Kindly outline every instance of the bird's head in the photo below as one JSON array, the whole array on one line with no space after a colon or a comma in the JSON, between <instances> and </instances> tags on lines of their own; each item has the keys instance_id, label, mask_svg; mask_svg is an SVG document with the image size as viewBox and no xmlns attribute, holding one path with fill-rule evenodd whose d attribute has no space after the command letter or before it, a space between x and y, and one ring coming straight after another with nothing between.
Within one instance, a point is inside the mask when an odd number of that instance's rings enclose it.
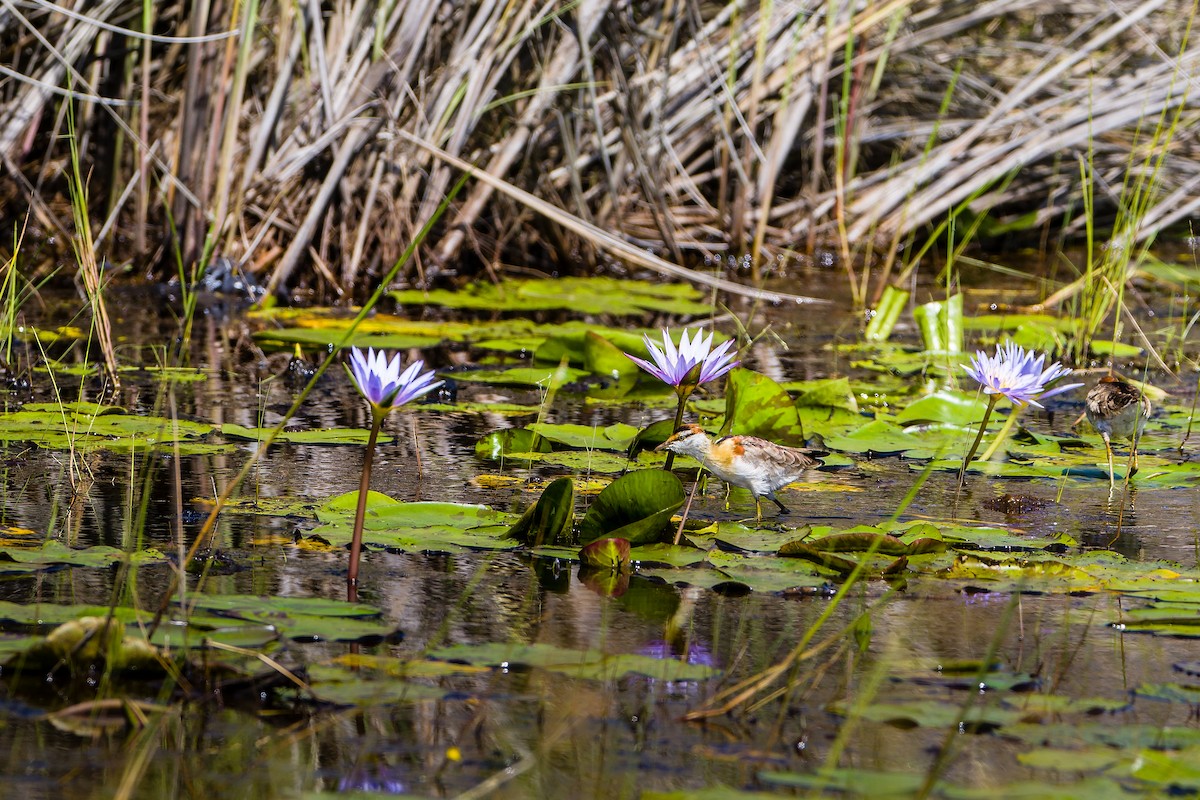
<instances>
[{"instance_id":1,"label":"bird's head","mask_svg":"<svg viewBox=\"0 0 1200 800\"><path fill-rule=\"evenodd\" d=\"M678 454L694 455L704 451L710 443L708 435L699 425L687 424L679 427L671 436L655 449L655 451L669 450Z\"/></svg>"}]
</instances>

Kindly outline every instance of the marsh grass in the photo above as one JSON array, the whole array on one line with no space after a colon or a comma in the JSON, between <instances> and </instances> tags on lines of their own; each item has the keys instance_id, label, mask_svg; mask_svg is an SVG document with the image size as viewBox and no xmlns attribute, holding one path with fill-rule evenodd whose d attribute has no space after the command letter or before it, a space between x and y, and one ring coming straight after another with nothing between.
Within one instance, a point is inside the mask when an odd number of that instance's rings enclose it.
<instances>
[{"instance_id":1,"label":"marsh grass","mask_svg":"<svg viewBox=\"0 0 1200 800\"><path fill-rule=\"evenodd\" d=\"M608 256L647 269L688 268L708 256L747 256L754 286L795 243L836 253L850 293L861 304L880 294L905 241L966 206L1010 224L1036 211L1030 230L1079 222L1071 212L1084 190L1072 157L1096 141L1094 174L1108 186L1127 185L1122 175L1152 166L1154 182L1095 198L1096 215L1133 214L1145 223L1121 227L1133 251L1196 210L1200 175L1187 155L1198 133L1187 80L1200 58L1188 37L1195 4L1142 0L1075 3L890 0L861 7L831 2L639 7L639 19L627 20L603 2L547 7L533 3L385 4L374 9L346 0L295 5L253 2L211 7L108 0L78 12L10 6L15 30L36 32L29 48L18 34L0 35L0 50L19 78L4 96L0 146L10 177L0 190L8 208L29 207L45 230L69 230L54 199L87 181L106 207L105 241L110 259L157 260L177 246L187 270L214 257L231 257L280 294L300 287L327 298L362 298L433 214L455 179L451 158L470 165L478 178L394 280L425 284L457 271L494 272L505 264L570 258L591 266ZM55 169L67 147L56 135L61 108L77 105L79 170L72 178Z\"/></svg>"}]
</instances>

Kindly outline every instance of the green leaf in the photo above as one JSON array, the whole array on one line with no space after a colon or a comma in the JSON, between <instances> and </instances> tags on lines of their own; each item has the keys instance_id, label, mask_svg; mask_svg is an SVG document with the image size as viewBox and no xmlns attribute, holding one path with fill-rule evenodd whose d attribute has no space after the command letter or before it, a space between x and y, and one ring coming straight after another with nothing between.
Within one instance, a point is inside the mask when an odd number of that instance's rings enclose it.
<instances>
[{"instance_id":1,"label":"green leaf","mask_svg":"<svg viewBox=\"0 0 1200 800\"><path fill-rule=\"evenodd\" d=\"M550 452L551 448L549 443L544 440L531 430L525 429L507 429L493 432L483 437L475 446L476 455L487 460L500 461L514 453L545 452Z\"/></svg>"},{"instance_id":2,"label":"green leaf","mask_svg":"<svg viewBox=\"0 0 1200 800\"><path fill-rule=\"evenodd\" d=\"M512 538L534 547L560 544L570 535L573 518L574 504L574 485L571 478L563 477L557 479L544 489L538 499L506 533L506 538Z\"/></svg>"},{"instance_id":3,"label":"green leaf","mask_svg":"<svg viewBox=\"0 0 1200 800\"><path fill-rule=\"evenodd\" d=\"M591 542L583 547L580 552L580 561L584 566L598 570L617 571L628 571L630 560L630 541L620 538L602 538Z\"/></svg>"},{"instance_id":4,"label":"green leaf","mask_svg":"<svg viewBox=\"0 0 1200 800\"><path fill-rule=\"evenodd\" d=\"M370 431L365 429L318 429L298 431L280 431L273 441L315 445L366 445L369 439ZM224 423L217 430L229 437L259 441L266 439L272 429L268 428L250 428L232 423ZM381 444L391 442L394 438L381 432L376 441Z\"/></svg>"},{"instance_id":5,"label":"green leaf","mask_svg":"<svg viewBox=\"0 0 1200 800\"><path fill-rule=\"evenodd\" d=\"M846 452L883 454L898 453L920 446L928 446L927 442L921 438L906 432L894 424L880 420L873 420L855 431L846 435L825 437L825 442L829 447Z\"/></svg>"},{"instance_id":6,"label":"green leaf","mask_svg":"<svg viewBox=\"0 0 1200 800\"><path fill-rule=\"evenodd\" d=\"M684 316L708 313L712 306L702 302L703 293L688 284L676 284L605 277L560 277L551 279L506 280L495 283L473 283L459 290L404 290L388 293L400 305L438 305L448 308L489 311L516 311L567 310L582 314L628 315L649 312Z\"/></svg>"},{"instance_id":7,"label":"green leaf","mask_svg":"<svg viewBox=\"0 0 1200 800\"><path fill-rule=\"evenodd\" d=\"M682 506L685 499L682 484L674 474L661 470L650 469L631 472L618 478L601 492L588 510L580 526L580 540L586 544L605 536L628 539L633 546L661 541L673 513Z\"/></svg>"},{"instance_id":8,"label":"green leaf","mask_svg":"<svg viewBox=\"0 0 1200 800\"><path fill-rule=\"evenodd\" d=\"M491 370L483 369L448 373L443 377L452 377L463 384L472 382L499 385L530 386L545 386L550 384L552 380L558 381L559 366L550 367L518 367ZM576 381L589 374L584 370L567 367L562 369L562 379L567 382Z\"/></svg>"},{"instance_id":9,"label":"green leaf","mask_svg":"<svg viewBox=\"0 0 1200 800\"><path fill-rule=\"evenodd\" d=\"M785 445L800 446L804 444L804 434L796 404L784 388L770 378L757 372L739 367L729 372L726 385L726 402L725 421L721 429L722 436L732 433L756 436Z\"/></svg>"},{"instance_id":10,"label":"green leaf","mask_svg":"<svg viewBox=\"0 0 1200 800\"><path fill-rule=\"evenodd\" d=\"M622 422L604 427L565 423L556 424L548 423L532 423L526 428L549 441L569 447L584 450L605 450L625 452L629 449L630 444L638 434L638 429Z\"/></svg>"},{"instance_id":11,"label":"green leaf","mask_svg":"<svg viewBox=\"0 0 1200 800\"><path fill-rule=\"evenodd\" d=\"M795 402L797 409L814 408L823 408L840 409L855 415L859 414L859 407L848 378L842 378L793 382L782 384L788 392L796 391L800 393Z\"/></svg>"},{"instance_id":12,"label":"green leaf","mask_svg":"<svg viewBox=\"0 0 1200 800\"><path fill-rule=\"evenodd\" d=\"M595 650L573 650L546 644L522 644L495 643L474 645L463 644L435 649L428 654L430 658L508 668L519 665L538 668L586 679L611 680L635 674L668 681L705 680L720 675L719 671L701 664L692 664L674 659L660 659L647 656L624 654L607 655Z\"/></svg>"},{"instance_id":13,"label":"green leaf","mask_svg":"<svg viewBox=\"0 0 1200 800\"><path fill-rule=\"evenodd\" d=\"M896 416L896 422L905 425L917 423L937 423L960 426L977 426L982 420L988 404L977 392L972 394L948 390L942 390L917 400L909 405Z\"/></svg>"}]
</instances>

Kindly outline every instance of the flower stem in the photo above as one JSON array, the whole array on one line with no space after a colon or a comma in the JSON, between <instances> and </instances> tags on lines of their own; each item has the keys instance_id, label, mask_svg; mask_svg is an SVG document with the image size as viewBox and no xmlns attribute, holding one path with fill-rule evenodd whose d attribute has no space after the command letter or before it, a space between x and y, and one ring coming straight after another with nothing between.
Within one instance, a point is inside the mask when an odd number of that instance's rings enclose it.
<instances>
[{"instance_id":1,"label":"flower stem","mask_svg":"<svg viewBox=\"0 0 1200 800\"><path fill-rule=\"evenodd\" d=\"M676 415L672 429L672 434L680 427L683 419L686 401L691 392L685 391L681 388L677 388L678 403ZM664 470L669 471L673 468L674 452L668 451L664 466Z\"/></svg>"},{"instance_id":2,"label":"flower stem","mask_svg":"<svg viewBox=\"0 0 1200 800\"><path fill-rule=\"evenodd\" d=\"M356 594L366 505L369 488L373 456L378 435L386 414L373 410L373 422L364 458L353 530L347 577L348 599L353 600Z\"/></svg>"},{"instance_id":3,"label":"flower stem","mask_svg":"<svg viewBox=\"0 0 1200 800\"><path fill-rule=\"evenodd\" d=\"M961 488L965 483L965 477L968 466L977 451L984 433L991 414L1000 395L989 395L989 400L988 405L976 436L963 462L958 478L958 484Z\"/></svg>"},{"instance_id":4,"label":"flower stem","mask_svg":"<svg viewBox=\"0 0 1200 800\"><path fill-rule=\"evenodd\" d=\"M980 457L981 461L988 461L1010 436L1024 408L1023 406L1014 406L1007 419L995 438Z\"/></svg>"}]
</instances>

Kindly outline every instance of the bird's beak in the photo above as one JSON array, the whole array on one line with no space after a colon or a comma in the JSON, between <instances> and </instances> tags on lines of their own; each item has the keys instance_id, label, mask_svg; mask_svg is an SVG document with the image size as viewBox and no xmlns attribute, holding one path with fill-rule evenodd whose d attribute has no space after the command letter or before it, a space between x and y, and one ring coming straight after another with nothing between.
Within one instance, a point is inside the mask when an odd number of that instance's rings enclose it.
<instances>
[{"instance_id":1,"label":"bird's beak","mask_svg":"<svg viewBox=\"0 0 1200 800\"><path fill-rule=\"evenodd\" d=\"M677 436L673 435L665 441L654 449L655 452L660 452L666 450L670 444L677 440Z\"/></svg>"}]
</instances>

